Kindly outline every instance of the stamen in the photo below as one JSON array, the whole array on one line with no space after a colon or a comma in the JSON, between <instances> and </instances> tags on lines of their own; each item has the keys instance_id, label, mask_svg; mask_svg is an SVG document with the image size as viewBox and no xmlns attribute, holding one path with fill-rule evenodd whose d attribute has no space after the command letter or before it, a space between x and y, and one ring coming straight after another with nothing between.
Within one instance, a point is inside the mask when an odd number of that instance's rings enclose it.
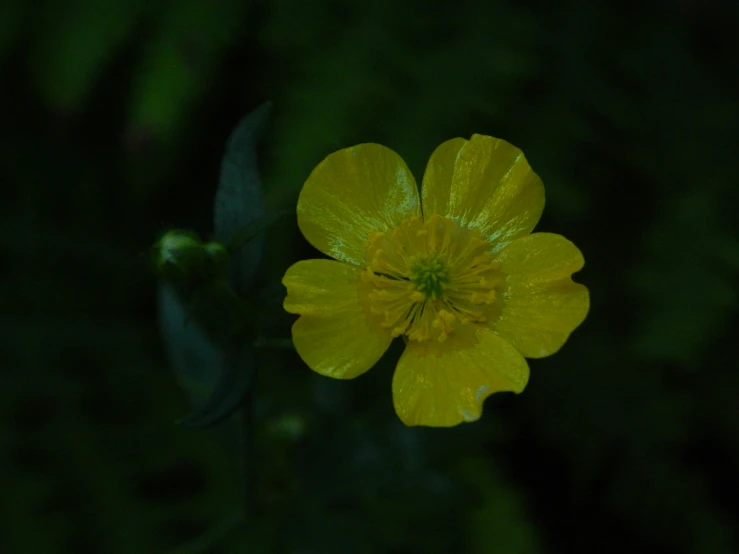
<instances>
[{"instance_id":1,"label":"stamen","mask_svg":"<svg viewBox=\"0 0 739 554\"><path fill-rule=\"evenodd\" d=\"M381 325L389 329L393 336L406 335L409 340L422 341L433 339L442 342L448 339L459 326L485 322L486 314L475 306L493 304L496 299L496 287L501 283L502 275L488 253L488 243L477 230L465 228L451 219L434 214L424 222L418 217L408 219L387 233L370 233L369 246L367 257L371 262L361 276L362 281L373 286L367 296L370 313L380 317Z\"/></svg>"}]
</instances>

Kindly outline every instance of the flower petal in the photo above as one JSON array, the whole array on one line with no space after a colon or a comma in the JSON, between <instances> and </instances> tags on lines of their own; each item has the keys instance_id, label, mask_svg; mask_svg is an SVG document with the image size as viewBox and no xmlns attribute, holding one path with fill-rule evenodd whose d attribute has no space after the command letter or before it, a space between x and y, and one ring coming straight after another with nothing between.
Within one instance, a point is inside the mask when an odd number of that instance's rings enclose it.
<instances>
[{"instance_id":1,"label":"flower petal","mask_svg":"<svg viewBox=\"0 0 739 554\"><path fill-rule=\"evenodd\" d=\"M358 280L362 270L353 265L326 259L313 259L299 261L288 268L282 280L282 284L287 288L287 296L284 301L284 309L290 313L323 317L335 316L355 309L358 305L357 288Z\"/></svg>"},{"instance_id":2,"label":"flower petal","mask_svg":"<svg viewBox=\"0 0 739 554\"><path fill-rule=\"evenodd\" d=\"M502 391L522 392L528 382L529 368L523 356L512 346L489 330L476 328L476 345L468 348L446 349L427 348L429 343L410 342L400 359L393 378L393 396L396 413L405 424L410 426L421 425L439 427L450 427L465 421L475 421L481 416L483 401L492 393Z\"/></svg>"},{"instance_id":3,"label":"flower petal","mask_svg":"<svg viewBox=\"0 0 739 554\"><path fill-rule=\"evenodd\" d=\"M358 299L358 281L361 270L355 266L331 260L316 259L298 262L289 268L282 281L289 291L283 305L286 311L302 315L292 327L293 342L299 355L309 367L320 374L339 379L351 379L367 371L377 362L387 349L392 339L388 330L370 323Z\"/></svg>"},{"instance_id":4,"label":"flower petal","mask_svg":"<svg viewBox=\"0 0 739 554\"><path fill-rule=\"evenodd\" d=\"M540 358L554 353L561 348L573 330L584 321L589 309L589 293L586 287L572 281L571 275L585 265L583 255L575 245L561 235L546 233L537 233L517 239L501 252L497 258L507 276L504 308L495 326L495 332L510 342L526 357Z\"/></svg>"},{"instance_id":5,"label":"flower petal","mask_svg":"<svg viewBox=\"0 0 739 554\"><path fill-rule=\"evenodd\" d=\"M298 224L305 238L320 251L338 260L360 265L365 263L368 233L373 230L380 231L390 230L407 217L420 215L420 203L416 183L409 169L400 156L387 147L369 143L343 149L330 155L319 164L310 175L300 194L297 207Z\"/></svg>"},{"instance_id":6,"label":"flower petal","mask_svg":"<svg viewBox=\"0 0 739 554\"><path fill-rule=\"evenodd\" d=\"M501 139L480 135L473 135L469 141L457 138L444 143L435 150L428 163L422 186L423 210L425 218L435 213L455 219L464 225L478 229L492 244L491 252L499 251L516 238L531 232L540 219L544 206L544 190L542 182L532 170L520 149Z\"/></svg>"},{"instance_id":7,"label":"flower petal","mask_svg":"<svg viewBox=\"0 0 739 554\"><path fill-rule=\"evenodd\" d=\"M445 215L449 214L449 205L452 194L451 187L459 153L469 141L462 138L455 138L446 141L436 148L430 157L423 176L422 187L422 207L425 219L429 218L432 214Z\"/></svg>"}]
</instances>

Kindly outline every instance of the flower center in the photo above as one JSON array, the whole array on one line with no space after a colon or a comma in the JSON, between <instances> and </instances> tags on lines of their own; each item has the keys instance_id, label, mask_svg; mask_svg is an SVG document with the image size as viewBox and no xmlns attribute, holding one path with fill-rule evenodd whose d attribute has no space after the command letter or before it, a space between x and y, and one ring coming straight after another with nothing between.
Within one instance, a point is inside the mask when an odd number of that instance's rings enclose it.
<instances>
[{"instance_id":1,"label":"flower center","mask_svg":"<svg viewBox=\"0 0 739 554\"><path fill-rule=\"evenodd\" d=\"M451 219L433 215L424 222L420 217L409 218L388 233L375 233L370 236L368 252L368 266L362 277L364 303L370 314L379 318L380 325L390 329L394 336L405 335L409 340L424 341L434 339L443 343L460 325L483 324L489 318L491 306L496 300L496 287L502 288L503 278L498 265L488 253L489 244L477 230L464 228Z\"/></svg>"},{"instance_id":2,"label":"flower center","mask_svg":"<svg viewBox=\"0 0 739 554\"><path fill-rule=\"evenodd\" d=\"M416 290L425 295L426 299L436 300L444 295L445 286L449 283L449 274L448 267L435 254L430 256L420 257L414 262L410 269L410 280Z\"/></svg>"}]
</instances>

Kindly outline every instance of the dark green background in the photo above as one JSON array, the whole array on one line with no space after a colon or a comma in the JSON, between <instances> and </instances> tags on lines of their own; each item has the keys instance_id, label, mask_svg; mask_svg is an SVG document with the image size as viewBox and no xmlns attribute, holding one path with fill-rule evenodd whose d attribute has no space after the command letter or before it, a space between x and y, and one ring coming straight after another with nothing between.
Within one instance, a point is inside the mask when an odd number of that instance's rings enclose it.
<instances>
[{"instance_id":1,"label":"dark green background","mask_svg":"<svg viewBox=\"0 0 739 554\"><path fill-rule=\"evenodd\" d=\"M352 382L338 382L316 376L292 352L271 352L263 359L257 405L257 520L204 551L216 553L581 554L628 552L718 554L737 553L739 438L737 343L739 79L738 3L706 0L628 2L394 1L78 0L35 2L4 0L0 6L0 240L0 552L12 554L189 552L176 548L240 509L238 458L217 433L181 430L172 423L191 408L167 363L156 319L155 280L147 263L148 247L165 228L186 227L205 235L212 230L212 203L225 139L241 117L269 98L275 103L261 158L268 207L293 210L299 189L312 168L333 150L361 142L380 142L400 152L420 180L429 153L447 138L482 133L504 138L522 148L547 188L547 207L539 229L565 234L583 250L587 266L576 278L591 289L591 314L557 356L531 362L532 376L525 394L491 396L481 421L449 430L407 429L394 416L389 388L397 347L373 371ZM316 256L288 216L269 231L257 289L277 283L290 262ZM287 337L292 319L276 305L269 326L274 336Z\"/></svg>"}]
</instances>

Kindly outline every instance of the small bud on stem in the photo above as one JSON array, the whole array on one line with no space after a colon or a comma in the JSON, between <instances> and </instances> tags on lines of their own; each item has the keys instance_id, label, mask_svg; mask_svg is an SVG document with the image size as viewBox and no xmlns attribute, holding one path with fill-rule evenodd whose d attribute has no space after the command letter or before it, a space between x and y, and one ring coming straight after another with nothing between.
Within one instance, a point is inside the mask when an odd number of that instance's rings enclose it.
<instances>
[{"instance_id":1,"label":"small bud on stem","mask_svg":"<svg viewBox=\"0 0 739 554\"><path fill-rule=\"evenodd\" d=\"M152 249L152 259L154 268L158 276L170 285L182 300L188 311L212 340L219 344L237 335L255 336L252 318L249 313L249 305L235 293L229 284L226 275L226 270L230 257L228 250L223 244L216 242L203 243L195 233L183 230L172 230L165 233L155 244Z\"/></svg>"}]
</instances>

